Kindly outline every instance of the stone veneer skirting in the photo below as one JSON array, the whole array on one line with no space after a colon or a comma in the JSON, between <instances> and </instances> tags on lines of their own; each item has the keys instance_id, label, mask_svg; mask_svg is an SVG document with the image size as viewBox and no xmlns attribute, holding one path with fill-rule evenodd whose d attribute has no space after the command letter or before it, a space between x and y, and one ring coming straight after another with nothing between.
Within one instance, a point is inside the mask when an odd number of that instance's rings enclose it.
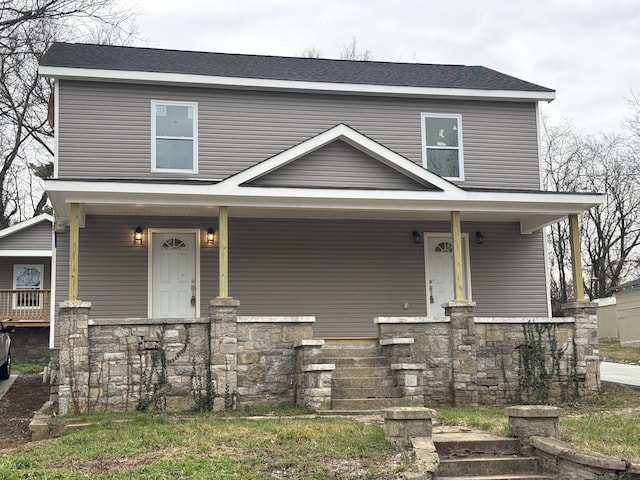
<instances>
[{"instance_id":1,"label":"stone veneer skirting","mask_svg":"<svg viewBox=\"0 0 640 480\"><path fill-rule=\"evenodd\" d=\"M295 403L316 410L331 410L331 377L335 366L324 361L322 356L323 340L313 338L313 317L237 317L238 302L230 297L211 301L209 317L196 319L90 319L91 304L87 302L61 302L57 323L60 332L59 369L53 378L58 387L59 414L93 411L225 409L261 404ZM568 316L560 318L473 318L473 303L451 303L446 305L446 317L376 317L379 343L399 386L411 406L498 404L518 402L539 403L540 381L546 382L545 391L551 401L569 394L590 394L599 388L597 345L597 321L591 304L574 304L567 306Z\"/></svg>"}]
</instances>

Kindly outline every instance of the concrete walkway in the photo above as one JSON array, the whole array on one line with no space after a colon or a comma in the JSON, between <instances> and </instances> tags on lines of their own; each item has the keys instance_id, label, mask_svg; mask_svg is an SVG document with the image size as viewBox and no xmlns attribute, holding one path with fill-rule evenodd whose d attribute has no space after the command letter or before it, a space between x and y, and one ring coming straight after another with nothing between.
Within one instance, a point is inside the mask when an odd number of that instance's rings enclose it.
<instances>
[{"instance_id":1,"label":"concrete walkway","mask_svg":"<svg viewBox=\"0 0 640 480\"><path fill-rule=\"evenodd\" d=\"M631 365L607 362L600 362L600 369L601 381L612 383L616 383L640 387L640 365Z\"/></svg>"},{"instance_id":2,"label":"concrete walkway","mask_svg":"<svg viewBox=\"0 0 640 480\"><path fill-rule=\"evenodd\" d=\"M18 376L18 374L11 374L9 379L0 381L0 400L3 396L7 392Z\"/></svg>"}]
</instances>

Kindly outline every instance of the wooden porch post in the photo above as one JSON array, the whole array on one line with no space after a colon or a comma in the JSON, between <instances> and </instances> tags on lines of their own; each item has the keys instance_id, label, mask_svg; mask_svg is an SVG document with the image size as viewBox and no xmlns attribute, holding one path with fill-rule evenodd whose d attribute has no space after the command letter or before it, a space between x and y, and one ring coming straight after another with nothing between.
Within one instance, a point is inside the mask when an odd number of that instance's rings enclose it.
<instances>
[{"instance_id":1,"label":"wooden porch post","mask_svg":"<svg viewBox=\"0 0 640 480\"><path fill-rule=\"evenodd\" d=\"M78 258L79 254L79 204L73 202L70 206L70 221L69 226L70 230L69 235L69 270L68 293L68 301L78 301L78 272L79 262Z\"/></svg>"},{"instance_id":2,"label":"wooden porch post","mask_svg":"<svg viewBox=\"0 0 640 480\"><path fill-rule=\"evenodd\" d=\"M581 260L581 244L578 218L577 214L568 215L570 231L570 239L572 259L572 271L574 286L574 302L580 302L584 301L584 291L583 276Z\"/></svg>"},{"instance_id":3,"label":"wooden porch post","mask_svg":"<svg viewBox=\"0 0 640 480\"><path fill-rule=\"evenodd\" d=\"M229 298L228 283L228 214L227 207L221 206L219 210L218 226L219 232L219 293L218 298Z\"/></svg>"},{"instance_id":4,"label":"wooden porch post","mask_svg":"<svg viewBox=\"0 0 640 480\"><path fill-rule=\"evenodd\" d=\"M451 211L451 225L453 249L453 269L454 291L454 301L466 301L463 286L463 270L462 247L462 239L460 221L460 211Z\"/></svg>"}]
</instances>

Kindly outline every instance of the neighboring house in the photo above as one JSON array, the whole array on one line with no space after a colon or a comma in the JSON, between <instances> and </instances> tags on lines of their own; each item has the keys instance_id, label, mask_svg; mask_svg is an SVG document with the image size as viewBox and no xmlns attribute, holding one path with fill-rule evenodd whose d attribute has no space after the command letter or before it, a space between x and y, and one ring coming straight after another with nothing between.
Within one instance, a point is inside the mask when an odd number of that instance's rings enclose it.
<instances>
[{"instance_id":1,"label":"neighboring house","mask_svg":"<svg viewBox=\"0 0 640 480\"><path fill-rule=\"evenodd\" d=\"M207 359L205 370L212 372L216 395L232 389L237 404L264 401L300 400L301 368L293 366L294 349L322 339L373 339L383 345L400 329L421 326L417 334L399 334L406 346L415 339L419 373L430 363L439 365L417 374L420 386L439 368L444 369L431 384L445 403L455 381L454 353L436 361L415 336L435 325L446 333L458 307L477 319L505 319L520 330L503 347L516 366L514 347L525 323L551 323L543 227L570 216L577 239L577 215L601 201L601 195L541 192L538 102L554 100L555 91L482 67L371 62L206 53L137 48L56 43L41 60L40 74L54 80L55 173L45 185L55 210L57 232L56 301L72 300L60 309L59 344L63 361L76 350L76 329L100 332L90 348L111 336L121 343L120 358L104 344L90 360L75 355L72 369L86 371L99 398L90 397L91 388L69 394L71 372L62 364L61 387L72 398L118 408L129 406L134 373L123 373L117 365L159 349L169 355ZM169 338L188 344L196 331L211 338L207 352L170 347ZM117 377L129 387L102 391L95 377ZM77 314L92 319L85 328L67 320ZM579 273L579 253L572 262Z\"/></svg>"},{"instance_id":2,"label":"neighboring house","mask_svg":"<svg viewBox=\"0 0 640 480\"><path fill-rule=\"evenodd\" d=\"M640 278L629 282L619 285L611 290L615 298L615 324L617 327L617 337L622 344L633 345L640 346Z\"/></svg>"},{"instance_id":3,"label":"neighboring house","mask_svg":"<svg viewBox=\"0 0 640 480\"><path fill-rule=\"evenodd\" d=\"M49 325L54 313L51 307L51 296L52 290L53 216L46 214L42 214L33 218L0 230L0 302L0 319L6 325L12 325L18 328L12 336L12 348L14 360L32 360L48 358Z\"/></svg>"}]
</instances>

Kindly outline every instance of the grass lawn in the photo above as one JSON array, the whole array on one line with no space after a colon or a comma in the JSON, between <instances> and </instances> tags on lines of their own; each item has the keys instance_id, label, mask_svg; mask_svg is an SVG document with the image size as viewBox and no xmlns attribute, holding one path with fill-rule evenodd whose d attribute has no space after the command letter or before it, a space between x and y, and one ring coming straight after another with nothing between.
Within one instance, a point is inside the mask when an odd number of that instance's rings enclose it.
<instances>
[{"instance_id":1,"label":"grass lawn","mask_svg":"<svg viewBox=\"0 0 640 480\"><path fill-rule=\"evenodd\" d=\"M381 427L343 418L285 417L259 418L254 419L200 415L180 416L143 414L111 415L88 417L99 423L60 438L37 445L31 444L0 458L0 478L7 480L28 478L37 479L231 479L255 480L278 479L392 479L412 461L407 453L396 453L386 444Z\"/></svg>"},{"instance_id":2,"label":"grass lawn","mask_svg":"<svg viewBox=\"0 0 640 480\"><path fill-rule=\"evenodd\" d=\"M618 339L606 338L601 338L599 341L599 352L602 357L607 357L611 359L621 361L627 363L631 363L640 364L640 347L634 347L620 346L620 343Z\"/></svg>"},{"instance_id":3,"label":"grass lawn","mask_svg":"<svg viewBox=\"0 0 640 480\"><path fill-rule=\"evenodd\" d=\"M28 478L54 480L90 478L103 479L232 479L255 480L279 479L300 480L342 479L346 480L391 479L401 472L411 468L412 459L408 454L395 452L386 444L381 426L366 424L347 418L319 418L304 414L294 408L255 410L249 413L268 415L251 419L234 412L202 415L107 414L86 416L79 419L93 421L93 425L57 439L28 445L0 457L0 479L7 480ZM617 385L604 384L598 398L563 406L565 414L561 419L562 438L580 447L631 461L640 462L640 390ZM442 424L465 425L503 435L508 431L504 407L445 408L437 407L437 420ZM629 362L638 352L601 342L601 353L610 357L623 356Z\"/></svg>"}]
</instances>

